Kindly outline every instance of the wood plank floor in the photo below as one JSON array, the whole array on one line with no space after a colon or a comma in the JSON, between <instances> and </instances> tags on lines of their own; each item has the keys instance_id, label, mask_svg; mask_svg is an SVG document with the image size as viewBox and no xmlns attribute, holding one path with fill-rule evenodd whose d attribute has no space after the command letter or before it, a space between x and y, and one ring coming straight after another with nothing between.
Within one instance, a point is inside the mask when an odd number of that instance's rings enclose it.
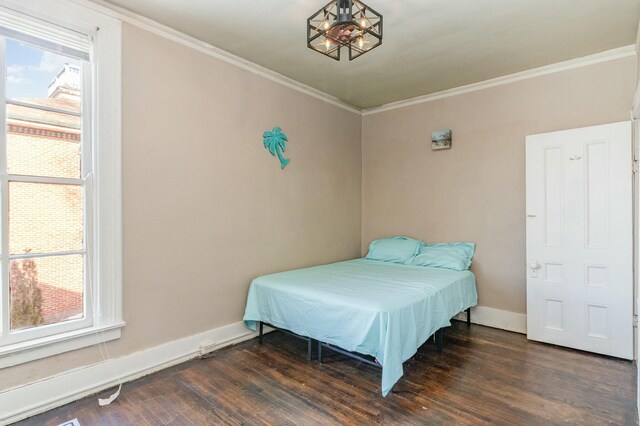
<instances>
[{"instance_id":1,"label":"wood plank floor","mask_svg":"<svg viewBox=\"0 0 640 426\"><path fill-rule=\"evenodd\" d=\"M438 353L432 343L425 344L413 358L404 364L405 374L386 399L380 396L380 370L337 355L328 355L324 364L305 361L306 343L278 332L266 336L264 345L259 346L256 339L217 352L211 359L190 361L125 385L118 400L106 407L98 407L96 396L84 399L21 422L25 425L56 425L76 417L82 425L171 425L240 424L307 425L334 424L470 424L538 425L557 424L637 424L635 366L629 362L527 341L522 335L474 325L469 330L463 323L455 322L445 332L443 353Z\"/></svg>"}]
</instances>

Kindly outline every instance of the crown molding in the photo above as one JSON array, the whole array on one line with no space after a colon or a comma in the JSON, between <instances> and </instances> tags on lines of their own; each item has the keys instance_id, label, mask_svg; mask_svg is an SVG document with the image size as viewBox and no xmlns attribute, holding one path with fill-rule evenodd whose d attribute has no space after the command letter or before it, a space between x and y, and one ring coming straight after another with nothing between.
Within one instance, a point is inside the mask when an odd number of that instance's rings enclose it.
<instances>
[{"instance_id":1,"label":"crown molding","mask_svg":"<svg viewBox=\"0 0 640 426\"><path fill-rule=\"evenodd\" d=\"M385 104L377 107L362 109L340 100L333 96L235 55L231 53L126 9L101 0L69 0L75 3L88 7L155 34L258 75L292 89L356 114L365 116L468 93L527 79L636 55L636 51L640 48L640 29L635 45L629 45L589 55L491 79L412 98ZM640 94L638 94L638 103L640 106Z\"/></svg>"},{"instance_id":2,"label":"crown molding","mask_svg":"<svg viewBox=\"0 0 640 426\"><path fill-rule=\"evenodd\" d=\"M104 14L138 27L195 50L275 82L292 89L356 114L361 115L362 110L342 101L335 97L319 90L290 78L207 43L143 16L116 5L111 4L101 0L70 0L75 3L98 11Z\"/></svg>"},{"instance_id":3,"label":"crown molding","mask_svg":"<svg viewBox=\"0 0 640 426\"><path fill-rule=\"evenodd\" d=\"M613 60L619 59L636 55L636 45L628 45L622 47L605 51L582 57L556 63L483 81L453 88L438 92L409 99L390 103L381 106L362 110L362 115L365 116L424 103L472 92L503 85L523 80L555 73Z\"/></svg>"}]
</instances>

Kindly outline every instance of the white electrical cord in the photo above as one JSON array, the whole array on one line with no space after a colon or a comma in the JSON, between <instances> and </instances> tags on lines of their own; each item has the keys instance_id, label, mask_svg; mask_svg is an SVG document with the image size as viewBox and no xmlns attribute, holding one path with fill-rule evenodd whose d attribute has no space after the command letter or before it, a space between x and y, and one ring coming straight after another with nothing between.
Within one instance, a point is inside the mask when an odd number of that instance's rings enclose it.
<instances>
[{"instance_id":1,"label":"white electrical cord","mask_svg":"<svg viewBox=\"0 0 640 426\"><path fill-rule=\"evenodd\" d=\"M112 360L103 336L104 332L100 331L100 332L95 333L97 344L103 361L106 361L112 371L113 370L112 366ZM118 378L117 382L119 386L115 392L106 399L100 398L98 400L99 406L107 406L117 399L121 392L122 388L122 380ZM88 289L89 303L94 306L93 282L89 281ZM87 262L88 276L90 281L93 279L93 265L91 257L89 257ZM90 179L93 177L91 172L86 179ZM114 374L112 375L116 376L118 375Z\"/></svg>"},{"instance_id":2,"label":"white electrical cord","mask_svg":"<svg viewBox=\"0 0 640 426\"><path fill-rule=\"evenodd\" d=\"M116 392L113 393L110 397L105 399L100 398L99 397L98 402L100 406L104 406L108 405L116 399L120 394L122 387L122 383L120 383L118 388Z\"/></svg>"}]
</instances>

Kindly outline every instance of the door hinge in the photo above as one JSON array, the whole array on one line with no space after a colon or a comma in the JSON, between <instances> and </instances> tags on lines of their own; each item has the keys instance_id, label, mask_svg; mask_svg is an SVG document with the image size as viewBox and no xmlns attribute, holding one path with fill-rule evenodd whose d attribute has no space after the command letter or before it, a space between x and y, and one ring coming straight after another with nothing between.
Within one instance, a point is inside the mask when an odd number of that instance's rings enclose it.
<instances>
[{"instance_id":1,"label":"door hinge","mask_svg":"<svg viewBox=\"0 0 640 426\"><path fill-rule=\"evenodd\" d=\"M638 326L638 315L634 314L633 317L632 324L634 328L637 328Z\"/></svg>"},{"instance_id":2,"label":"door hinge","mask_svg":"<svg viewBox=\"0 0 640 426\"><path fill-rule=\"evenodd\" d=\"M632 163L632 172L633 174L637 174L639 169L639 164L638 160L634 160Z\"/></svg>"}]
</instances>

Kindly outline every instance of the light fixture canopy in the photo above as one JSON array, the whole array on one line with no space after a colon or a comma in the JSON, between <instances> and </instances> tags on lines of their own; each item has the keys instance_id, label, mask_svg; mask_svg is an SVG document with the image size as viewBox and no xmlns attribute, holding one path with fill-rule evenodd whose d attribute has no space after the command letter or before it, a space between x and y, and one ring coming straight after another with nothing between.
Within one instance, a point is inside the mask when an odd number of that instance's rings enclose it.
<instances>
[{"instance_id":1,"label":"light fixture canopy","mask_svg":"<svg viewBox=\"0 0 640 426\"><path fill-rule=\"evenodd\" d=\"M339 61L341 48L348 48L350 61L382 44L383 16L359 0L336 0L330 2L307 19L307 41L308 47L331 58Z\"/></svg>"}]
</instances>

